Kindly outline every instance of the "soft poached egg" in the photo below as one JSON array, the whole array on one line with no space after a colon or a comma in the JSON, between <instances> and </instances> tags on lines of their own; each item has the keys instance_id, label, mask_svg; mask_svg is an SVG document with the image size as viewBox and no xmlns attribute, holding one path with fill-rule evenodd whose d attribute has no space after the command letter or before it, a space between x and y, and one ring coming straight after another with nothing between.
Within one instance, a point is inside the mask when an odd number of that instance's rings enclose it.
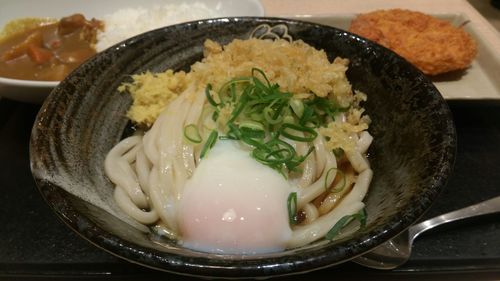
<instances>
[{"instance_id":1,"label":"soft poached egg","mask_svg":"<svg viewBox=\"0 0 500 281\"><path fill-rule=\"evenodd\" d=\"M249 151L242 148L236 141L226 140L219 140L200 163L190 179L186 183L180 205L178 218L184 246L201 251L220 253L252 254L270 252L283 250L291 236L287 207L287 198L293 188L284 177L274 170L258 162L250 156Z\"/></svg>"}]
</instances>

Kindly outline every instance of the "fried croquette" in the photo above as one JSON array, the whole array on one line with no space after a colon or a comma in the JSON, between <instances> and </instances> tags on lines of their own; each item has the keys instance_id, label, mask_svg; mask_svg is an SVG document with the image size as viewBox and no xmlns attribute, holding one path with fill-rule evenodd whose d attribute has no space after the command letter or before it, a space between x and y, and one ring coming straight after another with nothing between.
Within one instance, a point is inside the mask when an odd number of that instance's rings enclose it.
<instances>
[{"instance_id":1,"label":"fried croquette","mask_svg":"<svg viewBox=\"0 0 500 281\"><path fill-rule=\"evenodd\" d=\"M409 61L427 75L436 75L469 67L477 53L477 47L475 42L468 33L461 28L454 27L450 23L419 12L398 9L381 10L359 15L351 22L350 31L361 36L376 42L392 50Z\"/></svg>"}]
</instances>

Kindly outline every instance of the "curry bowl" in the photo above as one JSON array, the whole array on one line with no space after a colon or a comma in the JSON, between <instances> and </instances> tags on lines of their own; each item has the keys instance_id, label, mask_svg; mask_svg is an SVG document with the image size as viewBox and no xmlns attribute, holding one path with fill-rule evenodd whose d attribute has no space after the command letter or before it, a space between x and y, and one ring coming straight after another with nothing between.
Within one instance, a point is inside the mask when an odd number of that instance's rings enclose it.
<instances>
[{"instance_id":1,"label":"curry bowl","mask_svg":"<svg viewBox=\"0 0 500 281\"><path fill-rule=\"evenodd\" d=\"M272 277L311 271L342 263L359 256L400 233L418 220L431 205L451 174L455 156L456 136L452 117L447 104L428 78L402 58L385 48L345 31L322 25L288 19L243 17L205 20L161 28L130 39L97 55L78 68L58 85L42 106L33 127L30 144L31 169L39 190L48 204L65 224L96 246L123 259L155 269L189 275L230 278L249 277ZM236 38L247 39L254 28L264 24L270 26L287 26L287 35L325 51L330 61L339 56L350 59L347 75L354 89L367 93L368 99L364 105L372 120L369 132L375 137L368 153L374 176L365 199L367 218L365 227L338 240L320 240L304 246L278 252L251 255L206 253L188 249L168 240L157 241L150 233L141 231L114 215L119 211L111 201L113 186L104 173L104 162L107 152L121 139L130 133L131 125L125 115L132 102L131 96L116 91L121 83L130 81L130 75L147 71L158 72L168 69L188 71L191 64L202 59L205 38L225 44Z\"/></svg>"}]
</instances>

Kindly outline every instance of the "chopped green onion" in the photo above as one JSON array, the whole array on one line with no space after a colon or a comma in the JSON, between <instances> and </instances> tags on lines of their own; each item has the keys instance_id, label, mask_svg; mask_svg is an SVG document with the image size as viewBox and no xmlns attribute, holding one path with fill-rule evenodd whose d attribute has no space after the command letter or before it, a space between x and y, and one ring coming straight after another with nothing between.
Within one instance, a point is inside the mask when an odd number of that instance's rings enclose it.
<instances>
[{"instance_id":1,"label":"chopped green onion","mask_svg":"<svg viewBox=\"0 0 500 281\"><path fill-rule=\"evenodd\" d=\"M304 107L302 114L301 118L300 116L299 124L304 125L312 119L314 114L314 109L311 107L307 105L303 105Z\"/></svg>"},{"instance_id":2,"label":"chopped green onion","mask_svg":"<svg viewBox=\"0 0 500 281\"><path fill-rule=\"evenodd\" d=\"M341 175L342 179L342 184L338 187L336 187L330 190L330 192L335 193L341 192L344 189L346 185L346 176L344 172L341 170L336 171Z\"/></svg>"},{"instance_id":3,"label":"chopped green onion","mask_svg":"<svg viewBox=\"0 0 500 281\"><path fill-rule=\"evenodd\" d=\"M328 191L330 187L328 184L329 180L330 173L333 171L337 170L337 168L330 168L327 172L325 178L324 184L325 188L325 191Z\"/></svg>"},{"instance_id":4,"label":"chopped green onion","mask_svg":"<svg viewBox=\"0 0 500 281\"><path fill-rule=\"evenodd\" d=\"M325 236L325 239L330 240L331 240L337 236L343 228L347 225L354 219L354 220L358 220L360 224L360 228L364 228L366 225L366 212L363 208L361 211L355 214L351 215L347 215L342 217L328 232Z\"/></svg>"},{"instance_id":5,"label":"chopped green onion","mask_svg":"<svg viewBox=\"0 0 500 281\"><path fill-rule=\"evenodd\" d=\"M337 236L342 229L353 219L352 215L348 215L344 216L329 230L325 236L325 239L330 240L331 240L336 236Z\"/></svg>"},{"instance_id":6,"label":"chopped green onion","mask_svg":"<svg viewBox=\"0 0 500 281\"><path fill-rule=\"evenodd\" d=\"M248 94L247 96L244 92L240 98L239 102L236 106L231 115L231 119L227 122L230 123L232 122L238 117L245 107L248 101Z\"/></svg>"},{"instance_id":7,"label":"chopped green onion","mask_svg":"<svg viewBox=\"0 0 500 281\"><path fill-rule=\"evenodd\" d=\"M291 171L297 171L296 168L297 167L315 150L315 146L311 146L308 151L305 155L299 157L295 157L293 160L286 163L285 163L287 168Z\"/></svg>"},{"instance_id":8,"label":"chopped green onion","mask_svg":"<svg viewBox=\"0 0 500 281\"><path fill-rule=\"evenodd\" d=\"M289 104L293 111L299 119L300 118L301 118L304 112L304 105L302 101L297 99L291 99Z\"/></svg>"},{"instance_id":9,"label":"chopped green onion","mask_svg":"<svg viewBox=\"0 0 500 281\"><path fill-rule=\"evenodd\" d=\"M294 155L294 151L291 150L286 148L278 148L278 149L270 151L264 151L260 149L256 149L252 152L252 156L258 160L260 162L266 164L283 164L292 159Z\"/></svg>"},{"instance_id":10,"label":"chopped green onion","mask_svg":"<svg viewBox=\"0 0 500 281\"><path fill-rule=\"evenodd\" d=\"M363 208L361 211L356 214L355 213L356 218L360 223L360 228L364 228L366 227L366 223L367 219L366 209Z\"/></svg>"},{"instance_id":11,"label":"chopped green onion","mask_svg":"<svg viewBox=\"0 0 500 281\"><path fill-rule=\"evenodd\" d=\"M247 107L245 109L245 114L249 115L250 114L257 113L261 113L263 110L267 105L268 104L259 99L257 100L253 99L255 100L251 100L247 103Z\"/></svg>"},{"instance_id":12,"label":"chopped green onion","mask_svg":"<svg viewBox=\"0 0 500 281\"><path fill-rule=\"evenodd\" d=\"M208 101L212 106L217 107L219 104L215 102L215 101L212 96L210 92L212 89L212 85L208 83L205 89L205 94Z\"/></svg>"},{"instance_id":13,"label":"chopped green onion","mask_svg":"<svg viewBox=\"0 0 500 281\"><path fill-rule=\"evenodd\" d=\"M214 111L212 115L212 119L214 122L217 121L218 117L219 117L219 113L216 109L216 111Z\"/></svg>"},{"instance_id":14,"label":"chopped green onion","mask_svg":"<svg viewBox=\"0 0 500 281\"><path fill-rule=\"evenodd\" d=\"M265 138L266 135L264 126L262 123L251 120L244 120L246 121L242 121L239 125L239 128L241 132L241 137L257 138L261 139Z\"/></svg>"},{"instance_id":15,"label":"chopped green onion","mask_svg":"<svg viewBox=\"0 0 500 281\"><path fill-rule=\"evenodd\" d=\"M255 130L261 130L263 131L265 129L263 124L259 122L251 120L244 120L246 121L242 121L239 125L239 128L247 128Z\"/></svg>"},{"instance_id":16,"label":"chopped green onion","mask_svg":"<svg viewBox=\"0 0 500 281\"><path fill-rule=\"evenodd\" d=\"M282 122L283 118L282 116L274 117L275 113L273 109L270 107L266 107L265 109L264 107L263 113L265 120L270 124L274 125L279 123Z\"/></svg>"},{"instance_id":17,"label":"chopped green onion","mask_svg":"<svg viewBox=\"0 0 500 281\"><path fill-rule=\"evenodd\" d=\"M319 134L312 128L307 127L299 125L287 123L286 123L281 126L279 131L281 135L288 138L292 140L303 142L310 142L314 140L317 136ZM288 132L287 129L294 131L300 132L304 132L304 137L295 135Z\"/></svg>"},{"instance_id":18,"label":"chopped green onion","mask_svg":"<svg viewBox=\"0 0 500 281\"><path fill-rule=\"evenodd\" d=\"M276 164L286 163L286 162L290 161L293 157L294 156L292 151L288 149L284 148L283 148L272 151L265 156L265 161L266 161L271 164L275 163Z\"/></svg>"},{"instance_id":19,"label":"chopped green onion","mask_svg":"<svg viewBox=\"0 0 500 281\"><path fill-rule=\"evenodd\" d=\"M295 192L293 192L289 194L287 201L287 206L289 218L289 221L290 225L294 225L297 224L297 216L296 218L297 210L297 193Z\"/></svg>"},{"instance_id":20,"label":"chopped green onion","mask_svg":"<svg viewBox=\"0 0 500 281\"><path fill-rule=\"evenodd\" d=\"M235 102L237 98L236 93L236 84L241 83L245 83L249 81L250 79L246 77L241 77L237 78L234 78L225 83L220 89L218 93L218 95L222 105L226 103L231 103Z\"/></svg>"},{"instance_id":21,"label":"chopped green onion","mask_svg":"<svg viewBox=\"0 0 500 281\"><path fill-rule=\"evenodd\" d=\"M190 124L184 127L184 137L191 142L197 144L202 142L202 137L201 137L197 127L195 124Z\"/></svg>"},{"instance_id":22,"label":"chopped green onion","mask_svg":"<svg viewBox=\"0 0 500 281\"><path fill-rule=\"evenodd\" d=\"M270 87L271 85L267 77L264 72L260 69L256 68L252 68L251 72L253 77L257 78L255 77L257 76L253 73L257 72L261 74L265 80L268 86Z\"/></svg>"},{"instance_id":23,"label":"chopped green onion","mask_svg":"<svg viewBox=\"0 0 500 281\"><path fill-rule=\"evenodd\" d=\"M316 96L305 99L292 98L294 94L280 90L279 84L271 84L263 70L256 68L252 68L250 77L238 77L231 79L222 85L218 91L216 98L212 93L212 85L208 84L205 91L208 102L213 108L212 119L217 123L217 127L227 132L218 139L238 140L252 147L251 155L258 161L276 170L285 175L292 171L298 172L301 164L314 149L314 147L310 147L306 155L298 155L294 147L283 140L306 142L313 142L318 136L316 129L330 122L338 112L342 110L333 100ZM203 155L208 151L213 143L207 141ZM223 118L221 114L229 111L230 115ZM212 139L214 143L218 135Z\"/></svg>"},{"instance_id":24,"label":"chopped green onion","mask_svg":"<svg viewBox=\"0 0 500 281\"><path fill-rule=\"evenodd\" d=\"M246 127L241 127L240 125L240 130L242 134L242 137L246 137L254 139L256 138L259 139L264 139L265 137L265 132L264 130L248 128Z\"/></svg>"},{"instance_id":25,"label":"chopped green onion","mask_svg":"<svg viewBox=\"0 0 500 281\"><path fill-rule=\"evenodd\" d=\"M258 140L255 139L263 139L260 137L252 137L248 135L242 135L240 139L240 140L249 145L253 147L255 152L255 148L259 148L263 146L263 144Z\"/></svg>"},{"instance_id":26,"label":"chopped green onion","mask_svg":"<svg viewBox=\"0 0 500 281\"><path fill-rule=\"evenodd\" d=\"M228 123L229 131L227 137L228 139L239 140L240 140L249 145L255 147L261 147L264 145L260 142L255 140L255 138L259 139L263 139L265 137L262 132L258 132L257 130L251 131L251 129L243 128L241 129L231 122L229 125Z\"/></svg>"},{"instance_id":27,"label":"chopped green onion","mask_svg":"<svg viewBox=\"0 0 500 281\"><path fill-rule=\"evenodd\" d=\"M217 130L213 130L210 134L207 140L204 145L200 154L200 158L204 158L205 156L208 152L208 150L212 148L217 140L218 134Z\"/></svg>"},{"instance_id":28,"label":"chopped green onion","mask_svg":"<svg viewBox=\"0 0 500 281\"><path fill-rule=\"evenodd\" d=\"M335 193L341 192L344 188L346 184L346 178L345 174L342 170L335 168L330 168L327 172L326 176L325 177L325 190L330 192ZM328 186L328 184L330 173L334 170L336 170L338 174L340 174L342 177L342 185L339 187L333 188L332 190L331 186Z\"/></svg>"},{"instance_id":29,"label":"chopped green onion","mask_svg":"<svg viewBox=\"0 0 500 281\"><path fill-rule=\"evenodd\" d=\"M236 85L237 84L233 83L231 84L230 85L230 90L231 102L235 102L237 97L236 94Z\"/></svg>"}]
</instances>

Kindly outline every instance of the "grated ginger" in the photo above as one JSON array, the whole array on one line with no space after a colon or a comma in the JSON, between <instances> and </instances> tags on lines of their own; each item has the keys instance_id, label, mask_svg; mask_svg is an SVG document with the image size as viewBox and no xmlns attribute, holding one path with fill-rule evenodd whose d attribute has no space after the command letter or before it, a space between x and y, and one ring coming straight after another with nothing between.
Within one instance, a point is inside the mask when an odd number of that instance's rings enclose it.
<instances>
[{"instance_id":1,"label":"grated ginger","mask_svg":"<svg viewBox=\"0 0 500 281\"><path fill-rule=\"evenodd\" d=\"M151 126L165 107L182 92L186 89L186 75L183 71L175 73L171 70L167 70L166 72L153 74L149 72L132 76L133 82L122 84L117 90L121 92L128 91L132 96L134 102L127 113L127 117L139 124L143 124L147 126Z\"/></svg>"}]
</instances>

